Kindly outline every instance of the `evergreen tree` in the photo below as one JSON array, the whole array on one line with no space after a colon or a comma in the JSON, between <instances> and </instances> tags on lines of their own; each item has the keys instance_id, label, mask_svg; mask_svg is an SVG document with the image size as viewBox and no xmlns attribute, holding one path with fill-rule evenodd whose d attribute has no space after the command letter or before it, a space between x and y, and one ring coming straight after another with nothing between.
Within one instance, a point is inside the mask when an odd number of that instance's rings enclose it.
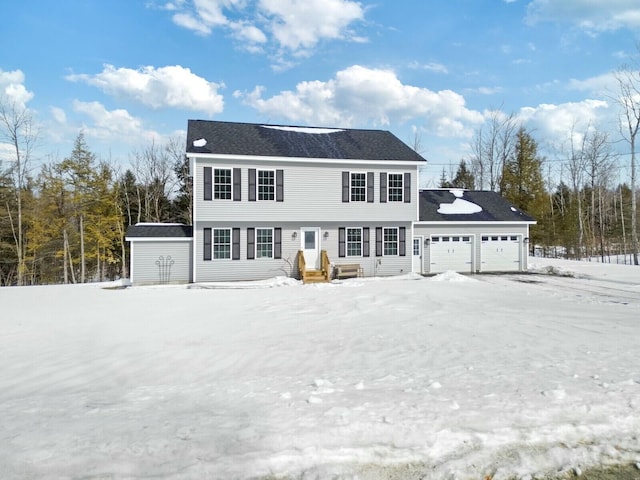
<instances>
[{"instance_id":1,"label":"evergreen tree","mask_svg":"<svg viewBox=\"0 0 640 480\"><path fill-rule=\"evenodd\" d=\"M461 159L458 169L452 183L454 187L467 189L472 191L475 187L475 180L473 175L471 171L467 168L465 160Z\"/></svg>"},{"instance_id":2,"label":"evergreen tree","mask_svg":"<svg viewBox=\"0 0 640 480\"><path fill-rule=\"evenodd\" d=\"M451 188L452 186L451 182L447 180L446 172L445 171L444 167L443 167L440 180L438 186L438 188Z\"/></svg>"},{"instance_id":3,"label":"evergreen tree","mask_svg":"<svg viewBox=\"0 0 640 480\"><path fill-rule=\"evenodd\" d=\"M538 220L538 225L531 227L531 242L532 246L537 242L541 242L544 238L544 228L546 224L548 208L547 195L542 174L542 160L538 155L536 142L533 138L524 128L520 128L516 134L514 153L504 162L500 184L500 191L503 196L517 207L531 215Z\"/></svg>"}]
</instances>

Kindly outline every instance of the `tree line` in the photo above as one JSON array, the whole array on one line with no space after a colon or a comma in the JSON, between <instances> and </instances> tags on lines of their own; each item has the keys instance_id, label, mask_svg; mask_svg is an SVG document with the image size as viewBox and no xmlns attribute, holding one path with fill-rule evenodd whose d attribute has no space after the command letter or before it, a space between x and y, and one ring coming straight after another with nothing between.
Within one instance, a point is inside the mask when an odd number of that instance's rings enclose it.
<instances>
[{"instance_id":1,"label":"tree line","mask_svg":"<svg viewBox=\"0 0 640 480\"><path fill-rule=\"evenodd\" d=\"M72 151L64 159L47 161L34 175L32 167L33 148L37 140L37 132L28 110L7 102L0 102L0 124L1 140L12 147L12 162L0 162L0 285L27 285L61 283L80 283L128 277L128 247L125 240L126 226L141 222L166 222L191 223L191 188L182 139L171 138L163 145L152 143L132 154L132 166L123 172L113 163L96 157L89 147L82 131L76 137Z\"/></svg>"}]
</instances>

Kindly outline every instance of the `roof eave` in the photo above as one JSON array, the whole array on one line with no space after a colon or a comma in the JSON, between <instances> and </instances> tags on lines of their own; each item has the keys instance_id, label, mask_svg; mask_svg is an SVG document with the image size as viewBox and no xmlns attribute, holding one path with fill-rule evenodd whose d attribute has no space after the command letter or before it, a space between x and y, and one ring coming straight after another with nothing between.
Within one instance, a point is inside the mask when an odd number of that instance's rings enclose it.
<instances>
[{"instance_id":1,"label":"roof eave","mask_svg":"<svg viewBox=\"0 0 640 480\"><path fill-rule=\"evenodd\" d=\"M375 165L413 166L412 167L423 165L427 160L401 160L387 159L383 160L363 159L355 159L347 158L343 159L308 157L261 156L251 155L221 154L202 153L186 152L187 158L200 159L235 161L266 162L291 163L315 163L334 164L357 163L365 163Z\"/></svg>"}]
</instances>

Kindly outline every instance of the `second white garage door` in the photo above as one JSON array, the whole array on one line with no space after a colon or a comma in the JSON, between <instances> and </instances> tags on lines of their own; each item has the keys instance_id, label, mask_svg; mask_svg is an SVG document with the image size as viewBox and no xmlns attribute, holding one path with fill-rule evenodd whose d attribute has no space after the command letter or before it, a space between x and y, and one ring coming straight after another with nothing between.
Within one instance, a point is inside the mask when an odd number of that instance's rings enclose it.
<instances>
[{"instance_id":1,"label":"second white garage door","mask_svg":"<svg viewBox=\"0 0 640 480\"><path fill-rule=\"evenodd\" d=\"M430 240L430 273L438 273L450 270L458 272L473 272L473 237L470 235L441 235L437 236L432 236Z\"/></svg>"},{"instance_id":2,"label":"second white garage door","mask_svg":"<svg viewBox=\"0 0 640 480\"><path fill-rule=\"evenodd\" d=\"M521 237L517 235L483 235L481 246L481 271L517 271L521 270Z\"/></svg>"}]
</instances>

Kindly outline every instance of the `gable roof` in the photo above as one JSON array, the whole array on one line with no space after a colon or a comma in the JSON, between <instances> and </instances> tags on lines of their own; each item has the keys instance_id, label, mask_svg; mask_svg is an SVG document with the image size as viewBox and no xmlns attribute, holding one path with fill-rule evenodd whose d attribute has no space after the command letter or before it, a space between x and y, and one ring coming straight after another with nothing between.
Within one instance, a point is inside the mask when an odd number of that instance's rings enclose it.
<instances>
[{"instance_id":1,"label":"gable roof","mask_svg":"<svg viewBox=\"0 0 640 480\"><path fill-rule=\"evenodd\" d=\"M492 191L471 191L459 189L439 189L437 190L422 190L419 194L419 221L424 222L517 222L537 223L534 218L517 208L497 193Z\"/></svg>"},{"instance_id":2,"label":"gable roof","mask_svg":"<svg viewBox=\"0 0 640 480\"><path fill-rule=\"evenodd\" d=\"M178 239L183 238L187 239L192 237L192 228L193 227L181 224L173 224L169 223L165 224L153 223L138 223L138 224L128 226L126 233L126 238L174 238Z\"/></svg>"},{"instance_id":3,"label":"gable roof","mask_svg":"<svg viewBox=\"0 0 640 480\"><path fill-rule=\"evenodd\" d=\"M376 160L426 162L424 158L388 131L371 130L285 126L198 120L189 120L187 135L187 153L279 157L357 160Z\"/></svg>"}]
</instances>

